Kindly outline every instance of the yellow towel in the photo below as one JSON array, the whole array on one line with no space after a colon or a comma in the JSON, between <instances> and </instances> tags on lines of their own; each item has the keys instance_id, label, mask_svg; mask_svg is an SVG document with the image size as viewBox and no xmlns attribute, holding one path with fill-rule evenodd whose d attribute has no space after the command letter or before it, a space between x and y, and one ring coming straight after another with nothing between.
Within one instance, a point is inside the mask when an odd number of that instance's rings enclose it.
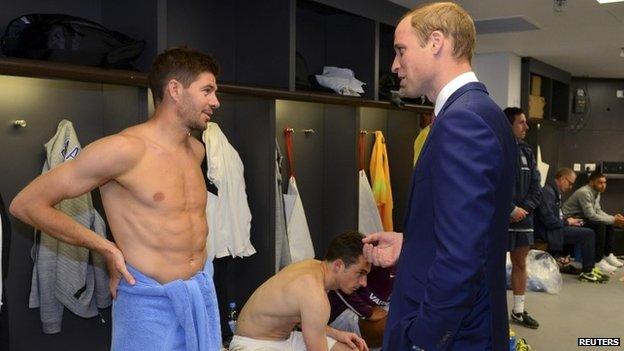
<instances>
[{"instance_id":1,"label":"yellow towel","mask_svg":"<svg viewBox=\"0 0 624 351\"><path fill-rule=\"evenodd\" d=\"M373 194L379 210L384 230L389 231L393 231L393 221L392 216L393 204L387 153L384 137L381 131L375 131L375 143L372 152L370 164L370 171Z\"/></svg>"},{"instance_id":2,"label":"yellow towel","mask_svg":"<svg viewBox=\"0 0 624 351\"><path fill-rule=\"evenodd\" d=\"M431 124L422 129L416 138L414 142L414 167L416 164L418 159L429 133Z\"/></svg>"}]
</instances>

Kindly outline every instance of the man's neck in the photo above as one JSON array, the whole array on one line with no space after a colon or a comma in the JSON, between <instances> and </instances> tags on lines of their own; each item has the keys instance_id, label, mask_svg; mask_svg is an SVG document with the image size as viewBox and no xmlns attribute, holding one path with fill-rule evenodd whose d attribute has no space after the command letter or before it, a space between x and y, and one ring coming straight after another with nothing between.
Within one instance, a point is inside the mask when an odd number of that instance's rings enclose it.
<instances>
[{"instance_id":1,"label":"man's neck","mask_svg":"<svg viewBox=\"0 0 624 351\"><path fill-rule=\"evenodd\" d=\"M156 137L160 143L176 148L186 145L190 133L190 129L181 124L179 118L174 109L159 106L146 124L150 126Z\"/></svg>"},{"instance_id":2,"label":"man's neck","mask_svg":"<svg viewBox=\"0 0 624 351\"><path fill-rule=\"evenodd\" d=\"M432 91L427 94L427 97L432 101L436 101L439 94L444 87L450 82L462 74L473 71L470 65L467 61L459 63L455 61L451 61L453 62L443 64L441 65L440 74L437 76L432 85Z\"/></svg>"},{"instance_id":3,"label":"man's neck","mask_svg":"<svg viewBox=\"0 0 624 351\"><path fill-rule=\"evenodd\" d=\"M323 275L323 279L324 289L327 291L334 290L338 289L338 285L335 277L332 271L331 263L326 261L322 261L321 266L322 273Z\"/></svg>"}]
</instances>

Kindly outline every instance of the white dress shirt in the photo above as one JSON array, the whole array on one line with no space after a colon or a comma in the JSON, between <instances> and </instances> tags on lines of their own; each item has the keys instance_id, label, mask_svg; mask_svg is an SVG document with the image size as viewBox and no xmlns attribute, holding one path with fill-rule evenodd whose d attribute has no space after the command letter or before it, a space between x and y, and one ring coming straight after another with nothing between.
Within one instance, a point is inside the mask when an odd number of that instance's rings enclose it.
<instances>
[{"instance_id":1,"label":"white dress shirt","mask_svg":"<svg viewBox=\"0 0 624 351\"><path fill-rule=\"evenodd\" d=\"M436 117L450 96L456 91L463 86L469 83L474 82L479 82L474 72L470 71L462 74L456 77L444 86L436 98L434 112Z\"/></svg>"}]
</instances>

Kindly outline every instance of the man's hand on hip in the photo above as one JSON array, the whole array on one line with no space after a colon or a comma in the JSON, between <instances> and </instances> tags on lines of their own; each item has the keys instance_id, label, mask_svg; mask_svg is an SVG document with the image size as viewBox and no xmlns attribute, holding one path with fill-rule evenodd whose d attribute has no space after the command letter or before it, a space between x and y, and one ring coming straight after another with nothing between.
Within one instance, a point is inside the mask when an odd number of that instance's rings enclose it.
<instances>
[{"instance_id":1,"label":"man's hand on hip","mask_svg":"<svg viewBox=\"0 0 624 351\"><path fill-rule=\"evenodd\" d=\"M106 261L110 279L109 283L109 287L112 297L116 299L117 288L121 279L123 278L127 280L129 284L134 285L136 281L127 269L124 257L122 253L114 243L111 243L102 253Z\"/></svg>"}]
</instances>

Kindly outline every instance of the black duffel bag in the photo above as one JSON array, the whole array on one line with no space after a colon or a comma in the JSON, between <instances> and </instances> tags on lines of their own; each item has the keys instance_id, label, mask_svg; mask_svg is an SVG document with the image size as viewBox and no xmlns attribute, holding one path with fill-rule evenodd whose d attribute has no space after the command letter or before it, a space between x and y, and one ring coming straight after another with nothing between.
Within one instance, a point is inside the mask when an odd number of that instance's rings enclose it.
<instances>
[{"instance_id":1,"label":"black duffel bag","mask_svg":"<svg viewBox=\"0 0 624 351\"><path fill-rule=\"evenodd\" d=\"M1 43L2 51L6 56L41 60L56 61L84 65L116 68L133 69L132 62L140 56L145 46L145 41L131 38L126 35L116 31L110 30L95 22L81 18L62 14L28 14L12 20L8 25Z\"/></svg>"}]
</instances>

